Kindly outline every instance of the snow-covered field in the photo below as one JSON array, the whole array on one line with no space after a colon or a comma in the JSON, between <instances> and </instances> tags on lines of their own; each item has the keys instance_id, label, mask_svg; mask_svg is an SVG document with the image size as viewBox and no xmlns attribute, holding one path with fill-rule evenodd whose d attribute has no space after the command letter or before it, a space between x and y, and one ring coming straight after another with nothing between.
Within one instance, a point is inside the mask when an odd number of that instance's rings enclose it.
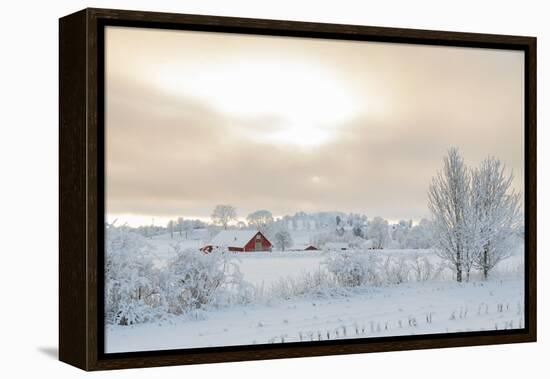
<instances>
[{"instance_id":1,"label":"snow-covered field","mask_svg":"<svg viewBox=\"0 0 550 379\"><path fill-rule=\"evenodd\" d=\"M271 252L260 252L235 254L240 269L244 276L245 280L255 285L261 285L268 286L283 279L300 277L303 273L324 270L322 263L328 253L321 251L275 251ZM207 243L199 239L180 239L176 234L173 239L167 235L163 235L150 240L155 249L155 254L158 258L157 264L162 265L175 254L172 245L179 244L186 248L200 248ZM385 249L369 251L383 258L388 256L396 258L403 257L407 259L413 259L417 257L426 257L436 266L442 261L430 249ZM523 263L523 255L515 255L499 263L497 270L502 274L513 274ZM302 244L306 244L312 234L307 231L293 231L293 239ZM450 271L445 275L452 275Z\"/></svg>"},{"instance_id":2,"label":"snow-covered field","mask_svg":"<svg viewBox=\"0 0 550 379\"><path fill-rule=\"evenodd\" d=\"M141 324L133 326L109 326L106 331L106 352L115 352L274 343L406 335L521 328L524 322L523 306L524 302L523 280L511 279L502 281L478 282L459 284L452 282L427 282L397 285L388 287L359 289L351 296L324 299L314 298L275 302L268 305L239 306L210 312L204 320L175 319L172 324Z\"/></svg>"},{"instance_id":3,"label":"snow-covered field","mask_svg":"<svg viewBox=\"0 0 550 379\"><path fill-rule=\"evenodd\" d=\"M450 270L436 280L418 282L414 281L395 285L357 287L339 296L323 296L307 295L285 300L270 300L247 305L238 305L206 311L197 319L191 319L187 316L175 316L168 321L125 326L107 325L105 336L107 352L115 352L276 343L349 338L367 338L371 337L519 328L523 326L524 284L521 274L523 256L516 255L500 263L492 280L483 283L474 277L471 283L455 283ZM300 251L276 252L236 253L238 266L246 281L258 288L269 288L281 282L302 277L306 274L326 270L323 260L331 253L319 251ZM359 254L376 254L382 261L385 257L404 258L412 261L415 257L426 258L436 267L441 261L432 250L370 250ZM174 255L171 245L178 240L164 237L151 240L158 264L162 266ZM202 240L183 240L186 247L200 247Z\"/></svg>"},{"instance_id":4,"label":"snow-covered field","mask_svg":"<svg viewBox=\"0 0 550 379\"><path fill-rule=\"evenodd\" d=\"M256 285L261 285L268 286L281 280L281 279L298 278L307 272L324 271L323 261L329 253L320 251L280 252L275 251L270 253L250 253L238 255L238 263L241 271L244 275L244 279ZM374 250L371 252L381 257L390 256L394 257L399 256L405 256L411 258L418 256L426 256L436 264L440 261L430 250Z\"/></svg>"}]
</instances>

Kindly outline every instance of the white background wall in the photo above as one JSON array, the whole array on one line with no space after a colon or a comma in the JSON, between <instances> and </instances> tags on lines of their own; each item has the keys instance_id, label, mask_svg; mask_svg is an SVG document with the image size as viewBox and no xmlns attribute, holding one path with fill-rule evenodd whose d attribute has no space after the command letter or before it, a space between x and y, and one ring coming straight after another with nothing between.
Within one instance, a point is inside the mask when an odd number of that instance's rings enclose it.
<instances>
[{"instance_id":1,"label":"white background wall","mask_svg":"<svg viewBox=\"0 0 550 379\"><path fill-rule=\"evenodd\" d=\"M468 376L483 378L541 377L543 371L548 371L549 334L548 301L541 294L548 294L548 219L550 211L547 198L550 170L542 171L549 166L548 131L545 127L548 122L550 51L550 29L545 1L407 1L359 1L335 0L330 2L287 0L252 1L237 0L75 1L3 1L1 10L0 89L2 96L0 111L0 310L0 377L78 377L82 372L57 361L57 306L58 172L57 165L58 131L57 67L58 63L58 18L87 6L279 19L523 35L538 36L538 138L539 282L539 343L527 344L299 359L207 365L97 373L95 377L124 378L173 377L228 378L235 377L276 378L306 376L310 378L331 378L341 375L378 377L461 378Z\"/></svg>"}]
</instances>

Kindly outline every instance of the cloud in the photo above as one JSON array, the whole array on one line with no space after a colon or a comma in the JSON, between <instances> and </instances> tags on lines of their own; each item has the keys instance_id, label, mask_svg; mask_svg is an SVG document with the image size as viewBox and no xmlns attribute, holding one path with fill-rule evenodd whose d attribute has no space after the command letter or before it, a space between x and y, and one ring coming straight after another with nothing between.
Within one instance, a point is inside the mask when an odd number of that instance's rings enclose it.
<instances>
[{"instance_id":1,"label":"cloud","mask_svg":"<svg viewBox=\"0 0 550 379\"><path fill-rule=\"evenodd\" d=\"M369 92L353 89L359 103L365 103L364 110L333 127L333 134L327 142L309 147L256 138L260 135L270 135L285 126L285 118L277 114L277 104L273 104L273 111L260 115L225 115L213 102L167 91L155 85L144 67L146 59L154 68L154 59L140 51L140 60L130 54L110 58L107 73L106 111L107 213L112 214L134 214L164 217L208 217L216 203L229 203L236 206L241 216L258 209L268 209L277 215L306 211L336 210L382 216L390 219L409 218L417 219L427 215L426 190L430 179L440 167L444 155L449 147L458 145L469 164L476 164L489 154L500 157L516 174L515 188L522 191L523 173L522 140L523 108L521 62L515 55L507 56L503 52L459 50L377 44L369 45L368 69L358 64L362 44L334 45L342 54L324 55L327 64L345 76L352 75L349 88L370 82ZM310 49L313 56L328 47L317 44ZM157 43L152 51L161 54L163 50ZM307 47L295 52L302 59ZM125 46L132 46L132 39L125 39ZM208 42L203 35L201 42L207 46ZM206 48L209 56L216 53ZM270 41L262 38L262 46ZM412 52L412 58L403 61Z\"/></svg>"}]
</instances>

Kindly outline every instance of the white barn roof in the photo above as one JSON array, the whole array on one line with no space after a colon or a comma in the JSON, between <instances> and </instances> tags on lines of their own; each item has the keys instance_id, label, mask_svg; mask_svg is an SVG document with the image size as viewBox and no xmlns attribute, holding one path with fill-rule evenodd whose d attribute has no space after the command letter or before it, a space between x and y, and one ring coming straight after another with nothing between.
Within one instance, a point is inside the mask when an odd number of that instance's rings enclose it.
<instances>
[{"instance_id":1,"label":"white barn roof","mask_svg":"<svg viewBox=\"0 0 550 379\"><path fill-rule=\"evenodd\" d=\"M220 232L211 240L210 245L214 246L223 247L235 247L244 248L245 246L258 232L257 230L225 230Z\"/></svg>"}]
</instances>

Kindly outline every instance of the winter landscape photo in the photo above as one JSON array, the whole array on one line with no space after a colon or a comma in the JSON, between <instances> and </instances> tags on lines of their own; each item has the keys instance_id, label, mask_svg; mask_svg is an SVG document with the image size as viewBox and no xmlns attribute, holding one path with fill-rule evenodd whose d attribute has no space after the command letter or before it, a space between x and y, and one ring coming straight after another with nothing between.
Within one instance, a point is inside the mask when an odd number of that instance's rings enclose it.
<instances>
[{"instance_id":1,"label":"winter landscape photo","mask_svg":"<svg viewBox=\"0 0 550 379\"><path fill-rule=\"evenodd\" d=\"M301 343L387 337L523 329L525 325L524 146L524 55L522 51L118 27L105 28L105 149L104 352L111 353L250 345Z\"/></svg>"}]
</instances>

